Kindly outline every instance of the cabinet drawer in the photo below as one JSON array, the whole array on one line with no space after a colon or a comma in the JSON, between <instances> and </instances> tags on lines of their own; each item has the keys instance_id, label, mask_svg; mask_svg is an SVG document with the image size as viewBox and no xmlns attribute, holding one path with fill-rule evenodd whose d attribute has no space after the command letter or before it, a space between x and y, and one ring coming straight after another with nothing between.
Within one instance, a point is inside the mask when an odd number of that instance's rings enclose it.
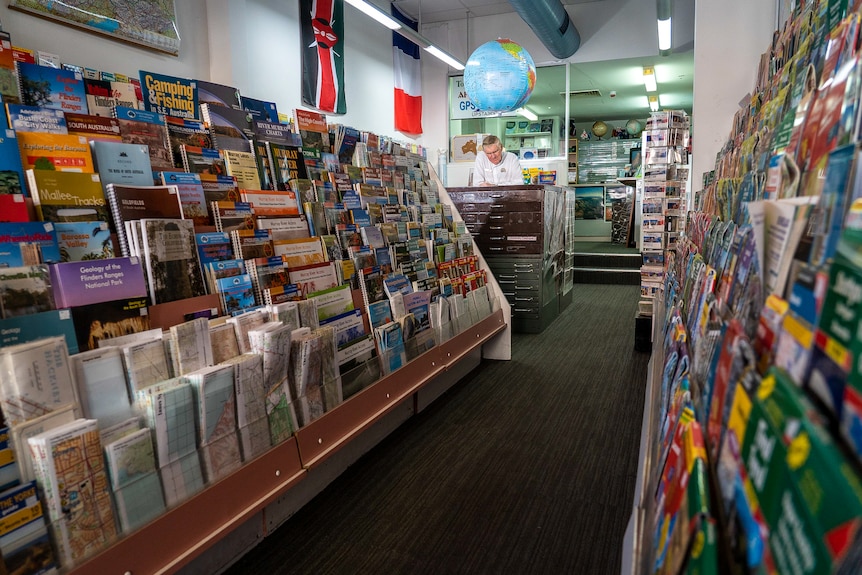
<instances>
[{"instance_id":1,"label":"cabinet drawer","mask_svg":"<svg viewBox=\"0 0 862 575\"><path fill-rule=\"evenodd\" d=\"M540 254L542 251L542 244L537 242L529 243L507 242L498 242L480 241L479 238L474 238L482 253L491 255L496 254Z\"/></svg>"},{"instance_id":2,"label":"cabinet drawer","mask_svg":"<svg viewBox=\"0 0 862 575\"><path fill-rule=\"evenodd\" d=\"M499 283L508 282L515 284L527 282L534 282L538 285L541 279L541 274L537 271L524 271L504 270L492 266L493 272Z\"/></svg>"}]
</instances>

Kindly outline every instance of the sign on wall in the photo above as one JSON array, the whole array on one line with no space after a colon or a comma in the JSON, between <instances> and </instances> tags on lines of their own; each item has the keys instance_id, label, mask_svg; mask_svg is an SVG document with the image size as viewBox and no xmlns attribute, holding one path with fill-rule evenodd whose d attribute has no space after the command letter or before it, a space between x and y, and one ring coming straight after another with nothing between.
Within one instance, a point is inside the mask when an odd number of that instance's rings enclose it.
<instances>
[{"instance_id":1,"label":"sign on wall","mask_svg":"<svg viewBox=\"0 0 862 575\"><path fill-rule=\"evenodd\" d=\"M515 111L502 113L494 111L481 111L477 109L470 100L464 87L464 83L463 76L454 76L450 78L450 119L468 119L488 117L496 117L517 116Z\"/></svg>"}]
</instances>

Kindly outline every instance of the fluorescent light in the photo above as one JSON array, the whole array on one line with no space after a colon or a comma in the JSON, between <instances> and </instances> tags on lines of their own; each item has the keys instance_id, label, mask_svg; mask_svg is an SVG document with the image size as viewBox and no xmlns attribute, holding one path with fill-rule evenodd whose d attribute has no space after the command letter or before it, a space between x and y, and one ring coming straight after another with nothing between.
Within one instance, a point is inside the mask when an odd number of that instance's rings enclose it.
<instances>
[{"instance_id":1,"label":"fluorescent light","mask_svg":"<svg viewBox=\"0 0 862 575\"><path fill-rule=\"evenodd\" d=\"M671 49L671 18L664 20L657 20L658 32L658 46L660 51L666 51Z\"/></svg>"},{"instance_id":2,"label":"fluorescent light","mask_svg":"<svg viewBox=\"0 0 862 575\"><path fill-rule=\"evenodd\" d=\"M516 112L520 115L526 118L531 121L537 121L538 117L535 113L530 110L526 108L522 107L517 109Z\"/></svg>"},{"instance_id":3,"label":"fluorescent light","mask_svg":"<svg viewBox=\"0 0 862 575\"><path fill-rule=\"evenodd\" d=\"M647 92L653 92L657 91L657 87L654 67L650 66L644 66L643 69L643 81Z\"/></svg>"},{"instance_id":4,"label":"fluorescent light","mask_svg":"<svg viewBox=\"0 0 862 575\"><path fill-rule=\"evenodd\" d=\"M428 52L457 70L464 70L465 66L459 61L452 56L433 45L430 45L424 48Z\"/></svg>"},{"instance_id":5,"label":"fluorescent light","mask_svg":"<svg viewBox=\"0 0 862 575\"><path fill-rule=\"evenodd\" d=\"M391 30L398 30L402 27L400 23L377 7L363 0L345 0L346 3L351 5Z\"/></svg>"},{"instance_id":6,"label":"fluorescent light","mask_svg":"<svg viewBox=\"0 0 862 575\"><path fill-rule=\"evenodd\" d=\"M648 97L649 107L652 112L656 112L659 110L660 104L658 95L650 95Z\"/></svg>"}]
</instances>

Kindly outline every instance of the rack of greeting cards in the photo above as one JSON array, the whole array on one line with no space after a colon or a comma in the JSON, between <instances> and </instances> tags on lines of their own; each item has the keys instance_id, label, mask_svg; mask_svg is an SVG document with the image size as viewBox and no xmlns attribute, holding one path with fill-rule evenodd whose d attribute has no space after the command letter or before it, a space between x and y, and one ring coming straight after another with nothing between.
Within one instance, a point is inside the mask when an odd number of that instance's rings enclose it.
<instances>
[{"instance_id":1,"label":"rack of greeting cards","mask_svg":"<svg viewBox=\"0 0 862 575\"><path fill-rule=\"evenodd\" d=\"M857 6L799 2L763 57L750 102L735 115L728 140L675 248L666 253L665 274L655 299L653 349L647 386L637 490L624 553L625 573L857 573L862 567L862 386L856 368L861 350L858 335L862 319L862 217L860 145L860 14Z\"/></svg>"}]
</instances>

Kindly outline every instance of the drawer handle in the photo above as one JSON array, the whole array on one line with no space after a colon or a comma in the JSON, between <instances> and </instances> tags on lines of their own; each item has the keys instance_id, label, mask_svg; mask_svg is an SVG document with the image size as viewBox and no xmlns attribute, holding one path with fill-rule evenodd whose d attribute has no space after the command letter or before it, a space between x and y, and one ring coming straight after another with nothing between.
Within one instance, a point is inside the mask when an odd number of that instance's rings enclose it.
<instances>
[{"instance_id":1,"label":"drawer handle","mask_svg":"<svg viewBox=\"0 0 862 575\"><path fill-rule=\"evenodd\" d=\"M525 291L530 291L535 289L534 287L528 286L517 286L516 284L515 289L517 292L518 290Z\"/></svg>"},{"instance_id":2,"label":"drawer handle","mask_svg":"<svg viewBox=\"0 0 862 575\"><path fill-rule=\"evenodd\" d=\"M497 247L491 246L487 249L489 249L489 251L503 251L503 248L501 247Z\"/></svg>"},{"instance_id":3,"label":"drawer handle","mask_svg":"<svg viewBox=\"0 0 862 575\"><path fill-rule=\"evenodd\" d=\"M533 269L533 264L521 264L515 263L513 267L521 269L526 269L532 271Z\"/></svg>"},{"instance_id":4,"label":"drawer handle","mask_svg":"<svg viewBox=\"0 0 862 575\"><path fill-rule=\"evenodd\" d=\"M489 215L489 219L494 220L501 220L505 218L505 216L499 215Z\"/></svg>"},{"instance_id":5,"label":"drawer handle","mask_svg":"<svg viewBox=\"0 0 862 575\"><path fill-rule=\"evenodd\" d=\"M514 311L519 312L530 313L535 311L531 309L521 308L515 308Z\"/></svg>"},{"instance_id":6,"label":"drawer handle","mask_svg":"<svg viewBox=\"0 0 862 575\"><path fill-rule=\"evenodd\" d=\"M498 199L503 197L503 194L489 194L490 197L494 199Z\"/></svg>"},{"instance_id":7,"label":"drawer handle","mask_svg":"<svg viewBox=\"0 0 862 575\"><path fill-rule=\"evenodd\" d=\"M500 203L496 203L494 204L490 204L490 206L492 209L497 208L504 208L505 206L505 204Z\"/></svg>"},{"instance_id":8,"label":"drawer handle","mask_svg":"<svg viewBox=\"0 0 862 575\"><path fill-rule=\"evenodd\" d=\"M489 229L493 231L499 231L504 229L504 227L502 226L489 226Z\"/></svg>"},{"instance_id":9,"label":"drawer handle","mask_svg":"<svg viewBox=\"0 0 862 575\"><path fill-rule=\"evenodd\" d=\"M496 276L501 279L516 279L517 276L515 275L504 275L500 274L500 275Z\"/></svg>"},{"instance_id":10,"label":"drawer handle","mask_svg":"<svg viewBox=\"0 0 862 575\"><path fill-rule=\"evenodd\" d=\"M529 298L525 298L515 297L515 301L530 302L534 301L534 298L530 297Z\"/></svg>"},{"instance_id":11,"label":"drawer handle","mask_svg":"<svg viewBox=\"0 0 862 575\"><path fill-rule=\"evenodd\" d=\"M507 236L489 236L489 240L496 241L505 241L506 237Z\"/></svg>"}]
</instances>

